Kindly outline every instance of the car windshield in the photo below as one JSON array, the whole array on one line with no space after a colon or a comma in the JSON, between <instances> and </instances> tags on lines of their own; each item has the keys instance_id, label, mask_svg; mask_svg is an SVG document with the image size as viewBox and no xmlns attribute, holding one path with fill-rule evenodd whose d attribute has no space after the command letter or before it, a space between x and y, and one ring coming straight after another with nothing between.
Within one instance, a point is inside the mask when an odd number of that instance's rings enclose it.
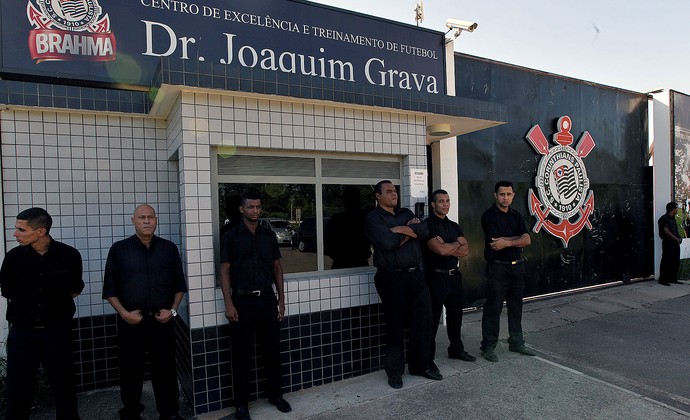
<instances>
[{"instance_id":1,"label":"car windshield","mask_svg":"<svg viewBox=\"0 0 690 420\"><path fill-rule=\"evenodd\" d=\"M286 221L279 220L275 221L275 220L270 222L273 227L276 228L281 228L288 229L292 226Z\"/></svg>"}]
</instances>

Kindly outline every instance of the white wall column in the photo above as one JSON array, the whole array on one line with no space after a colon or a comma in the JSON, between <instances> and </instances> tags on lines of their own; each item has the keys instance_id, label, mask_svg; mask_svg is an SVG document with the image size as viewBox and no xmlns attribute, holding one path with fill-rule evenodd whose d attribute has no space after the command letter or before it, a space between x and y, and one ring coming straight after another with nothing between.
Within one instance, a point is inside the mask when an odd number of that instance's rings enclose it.
<instances>
[{"instance_id":1,"label":"white wall column","mask_svg":"<svg viewBox=\"0 0 690 420\"><path fill-rule=\"evenodd\" d=\"M439 188L448 191L451 201L451 207L448 216L452 221L458 221L458 184L457 153L457 139L454 137L432 143L431 147L432 151L433 172L432 174L433 184L430 193ZM431 212L430 207L427 214Z\"/></svg>"},{"instance_id":2,"label":"white wall column","mask_svg":"<svg viewBox=\"0 0 690 420\"><path fill-rule=\"evenodd\" d=\"M654 229L655 251L654 262L655 277L659 277L659 267L662 251L661 240L659 236L657 220L666 212L665 205L673 199L672 194L673 178L671 133L673 128L670 113L670 92L665 90L653 95L653 99L650 103L650 127L651 143L654 149L653 160L654 215Z\"/></svg>"}]
</instances>

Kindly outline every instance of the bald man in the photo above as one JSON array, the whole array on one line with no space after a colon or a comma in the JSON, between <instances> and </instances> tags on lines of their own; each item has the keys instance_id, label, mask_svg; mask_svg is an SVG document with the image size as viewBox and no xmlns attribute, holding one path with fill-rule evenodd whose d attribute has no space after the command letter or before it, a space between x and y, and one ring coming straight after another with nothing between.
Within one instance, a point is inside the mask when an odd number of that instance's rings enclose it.
<instances>
[{"instance_id":1,"label":"bald man","mask_svg":"<svg viewBox=\"0 0 690 420\"><path fill-rule=\"evenodd\" d=\"M151 379L160 419L177 419L179 394L175 360L175 327L174 318L184 294L187 290L179 252L175 244L154 234L157 226L156 210L144 203L136 208L132 217L135 234L128 238L114 243L110 249L105 267L103 295L118 313L118 345L120 369L120 385L123 408L118 411L121 419L140 419L144 406L140 403L144 376L145 353L151 353Z\"/></svg>"}]
</instances>

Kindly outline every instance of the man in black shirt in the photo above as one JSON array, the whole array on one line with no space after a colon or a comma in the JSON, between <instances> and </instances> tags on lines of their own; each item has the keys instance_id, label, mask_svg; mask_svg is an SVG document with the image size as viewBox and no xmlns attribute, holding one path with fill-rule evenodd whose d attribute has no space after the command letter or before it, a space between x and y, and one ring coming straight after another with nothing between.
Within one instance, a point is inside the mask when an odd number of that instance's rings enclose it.
<instances>
[{"instance_id":1,"label":"man in black shirt","mask_svg":"<svg viewBox=\"0 0 690 420\"><path fill-rule=\"evenodd\" d=\"M461 336L461 331L463 312L463 296L462 275L458 268L459 257L468 256L469 246L459 225L446 217L450 209L450 198L446 190L439 189L432 193L430 202L432 211L426 221L429 231L429 235L426 241L427 250L425 260L426 264L425 268L431 296L433 323L433 332L430 359L431 369L437 368L434 362L436 348L435 341L444 305L446 309L447 333L450 344L448 348L448 357L452 359L458 359L472 363L476 358L465 351Z\"/></svg>"},{"instance_id":2,"label":"man in black shirt","mask_svg":"<svg viewBox=\"0 0 690 420\"><path fill-rule=\"evenodd\" d=\"M20 246L7 251L0 270L1 295L8 299L7 319L10 325L7 347L7 419L28 419L33 401L35 381L39 362L43 365L55 396L56 415L58 419L79 419L76 390L73 377L71 321L76 309L73 298L80 294L84 287L82 276L82 260L78 251L72 247L55 240L48 234L53 223L51 217L43 208L31 208L18 213L14 235Z\"/></svg>"},{"instance_id":3,"label":"man in black shirt","mask_svg":"<svg viewBox=\"0 0 690 420\"><path fill-rule=\"evenodd\" d=\"M118 343L120 370L120 388L123 407L119 412L121 419L139 419L144 406L140 403L145 369L145 353L149 352L151 356L151 378L158 411L161 419L178 419L179 395L175 358L175 324L173 320L183 297L187 289L179 253L175 244L154 234L157 226L156 213L151 206L145 204L137 207L132 218L135 229L135 235L115 243L111 246L105 266L103 296L118 313Z\"/></svg>"},{"instance_id":4,"label":"man in black shirt","mask_svg":"<svg viewBox=\"0 0 690 420\"><path fill-rule=\"evenodd\" d=\"M397 389L403 387L402 376L404 369L404 334L406 319L410 319L410 336L409 373L426 377L430 379L441 380L443 376L430 366L431 332L432 327L430 294L422 270L422 256L418 238L423 239L429 235L426 223L422 222L408 209L398 207L398 196L396 188L389 180L377 182L374 190L378 206L366 215L367 234L374 248L373 262L377 269L375 277L375 285L383 306L387 341L384 365L390 386Z\"/></svg>"},{"instance_id":5,"label":"man in black shirt","mask_svg":"<svg viewBox=\"0 0 690 420\"><path fill-rule=\"evenodd\" d=\"M269 402L285 413L291 411L291 405L283 398L280 356L280 321L284 318L285 304L282 266L280 260L281 256L275 234L258 223L261 213L261 200L255 196L242 198L240 208L244 220L226 232L222 240L221 249L221 286L226 306L225 316L229 320L233 367L234 402L236 407L235 417L240 420L250 419L248 407L251 363L254 332L262 344L267 379L266 384ZM274 284L278 297L273 289Z\"/></svg>"},{"instance_id":6,"label":"man in black shirt","mask_svg":"<svg viewBox=\"0 0 690 420\"><path fill-rule=\"evenodd\" d=\"M514 197L513 183L506 181L501 181L495 184L495 204L483 213L481 221L485 236L485 244L484 257L487 262L487 296L483 309L481 350L484 358L492 362L498 361L495 351L499 336L500 318L504 298L506 301L508 314L509 350L534 357L534 352L525 346L521 325L522 305L525 283L525 266L521 249L530 245L531 241L523 216L510 207Z\"/></svg>"},{"instance_id":7,"label":"man in black shirt","mask_svg":"<svg viewBox=\"0 0 690 420\"><path fill-rule=\"evenodd\" d=\"M669 202L666 206L666 213L658 219L659 235L662 240L662 256L660 264L660 271L658 283L665 286L670 286L670 283L681 284L678 280L678 275L680 263L680 246L682 239L678 231L675 217L678 212L678 206L676 202Z\"/></svg>"}]
</instances>

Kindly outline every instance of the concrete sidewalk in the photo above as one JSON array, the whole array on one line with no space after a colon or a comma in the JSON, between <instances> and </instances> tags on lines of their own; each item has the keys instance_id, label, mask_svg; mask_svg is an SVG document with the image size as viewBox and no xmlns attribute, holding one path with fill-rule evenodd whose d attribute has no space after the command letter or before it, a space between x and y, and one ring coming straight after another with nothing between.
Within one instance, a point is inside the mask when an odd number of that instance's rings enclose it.
<instances>
[{"instance_id":1,"label":"concrete sidewalk","mask_svg":"<svg viewBox=\"0 0 690 420\"><path fill-rule=\"evenodd\" d=\"M690 372L689 339L683 332L690 323L690 283L666 287L647 281L525 303L523 322L527 344L539 353L537 357L528 357L507 351L507 343L502 338L497 349L499 363L491 363L481 357L478 350L481 337L481 312L466 313L463 328L463 338L468 351L479 358L474 364L445 358L447 343L444 329L439 330L437 363L444 377L441 382L405 374L403 389L390 388L382 371L284 395L293 407L292 413L282 414L264 400L250 403L250 413L253 419L405 419L504 418L527 419L582 419L595 418L618 419L690 419L690 386L686 373ZM119 406L118 390L114 388L80 395L80 412L83 420L111 419ZM144 393L147 419L157 419L152 392L148 383ZM232 419L234 408L194 417L199 420ZM191 407L184 403L180 415L191 419ZM34 413L34 419L52 418L48 411ZM507 323L504 310L501 327L502 337L506 337ZM649 328L638 334L643 323ZM649 362L651 369L644 370L645 361Z\"/></svg>"},{"instance_id":2,"label":"concrete sidewalk","mask_svg":"<svg viewBox=\"0 0 690 420\"><path fill-rule=\"evenodd\" d=\"M690 304L690 283L666 287L648 281L527 303L524 307L523 325L528 345L540 353L538 357L528 357L507 351L505 339L501 340L497 352L499 363L491 363L481 357L478 350L481 337L481 311L465 315L463 334L466 349L479 358L474 364L445 358L447 339L442 329L437 337L439 353L437 363L445 377L441 382L404 374L404 388L395 390L387 385L385 372L379 372L285 395L293 408L292 413L282 414L264 400L254 402L249 406L252 419L412 419L503 418L526 419L577 419L595 418L618 419L671 419L690 418L690 401L681 395L670 396L680 404L672 405L567 366L561 359L530 343L531 337L569 327L575 324L612 316L624 319L633 312L656 306L663 306L667 300L684 299ZM233 419L234 409L197 416L198 420ZM615 332L592 329L589 333L594 339L601 334L610 335ZM502 337L506 337L507 323L504 310L501 327ZM688 321L680 320L677 327L687 331ZM684 373L690 372L690 358L686 357ZM686 319L690 322L690 305L686 307ZM652 337L638 337L648 343ZM682 350L686 352L690 347L685 345Z\"/></svg>"}]
</instances>

